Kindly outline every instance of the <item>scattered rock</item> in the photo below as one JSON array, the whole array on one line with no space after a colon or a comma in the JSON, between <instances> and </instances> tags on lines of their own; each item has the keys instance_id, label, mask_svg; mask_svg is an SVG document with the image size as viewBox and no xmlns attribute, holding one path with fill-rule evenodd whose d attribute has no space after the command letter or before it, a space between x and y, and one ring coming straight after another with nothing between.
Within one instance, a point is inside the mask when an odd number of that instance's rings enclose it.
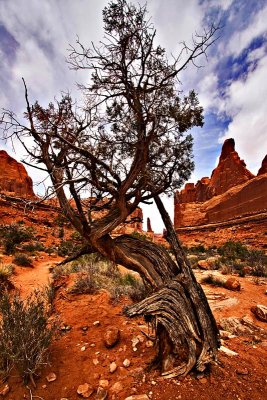
<instances>
[{"instance_id":1,"label":"scattered rock","mask_svg":"<svg viewBox=\"0 0 267 400\"><path fill-rule=\"evenodd\" d=\"M107 348L111 348L113 347L119 342L120 338L120 332L118 328L114 326L109 326L111 327L108 327L104 335L104 343Z\"/></svg>"},{"instance_id":2,"label":"scattered rock","mask_svg":"<svg viewBox=\"0 0 267 400\"><path fill-rule=\"evenodd\" d=\"M117 382L115 383L111 386L110 391L113 393L118 393L122 391L123 390L123 386L121 382Z\"/></svg>"},{"instance_id":3,"label":"scattered rock","mask_svg":"<svg viewBox=\"0 0 267 400\"><path fill-rule=\"evenodd\" d=\"M242 317L244 318L230 317L226 318L222 318L219 323L219 328L229 332L232 334L239 336L254 335L255 333L256 332L261 331L261 328L256 326L253 322L253 320L247 316Z\"/></svg>"},{"instance_id":4,"label":"scattered rock","mask_svg":"<svg viewBox=\"0 0 267 400\"><path fill-rule=\"evenodd\" d=\"M123 366L127 368L129 367L131 363L129 359L125 359L123 362Z\"/></svg>"},{"instance_id":5,"label":"scattered rock","mask_svg":"<svg viewBox=\"0 0 267 400\"><path fill-rule=\"evenodd\" d=\"M139 395L132 395L124 399L127 400L149 400L149 398L146 394L143 394Z\"/></svg>"},{"instance_id":6,"label":"scattered rock","mask_svg":"<svg viewBox=\"0 0 267 400\"><path fill-rule=\"evenodd\" d=\"M154 344L153 341L149 340L148 341L147 340L145 344L147 348L149 348L153 347Z\"/></svg>"},{"instance_id":7,"label":"scattered rock","mask_svg":"<svg viewBox=\"0 0 267 400\"><path fill-rule=\"evenodd\" d=\"M224 346L221 346L219 349L219 350L229 356L236 356L239 354L229 349Z\"/></svg>"},{"instance_id":8,"label":"scattered rock","mask_svg":"<svg viewBox=\"0 0 267 400\"><path fill-rule=\"evenodd\" d=\"M235 335L232 335L229 331L221 330L219 331L220 335L220 338L224 340L227 340L231 338L235 337Z\"/></svg>"},{"instance_id":9,"label":"scattered rock","mask_svg":"<svg viewBox=\"0 0 267 400\"><path fill-rule=\"evenodd\" d=\"M109 381L105 379L101 379L100 381L99 379L99 385L100 387L105 389L108 388L109 385Z\"/></svg>"},{"instance_id":10,"label":"scattered rock","mask_svg":"<svg viewBox=\"0 0 267 400\"><path fill-rule=\"evenodd\" d=\"M94 392L94 388L87 383L80 385L79 386L77 390L77 394L81 395L84 398L89 398L92 394Z\"/></svg>"},{"instance_id":11,"label":"scattered rock","mask_svg":"<svg viewBox=\"0 0 267 400\"><path fill-rule=\"evenodd\" d=\"M92 361L95 366L99 364L99 360L96 358L92 360Z\"/></svg>"},{"instance_id":12,"label":"scattered rock","mask_svg":"<svg viewBox=\"0 0 267 400\"><path fill-rule=\"evenodd\" d=\"M267 322L267 307L263 305L258 304L258 305L251 307L251 311L256 317L256 318L260 320L260 321Z\"/></svg>"},{"instance_id":13,"label":"scattered rock","mask_svg":"<svg viewBox=\"0 0 267 400\"><path fill-rule=\"evenodd\" d=\"M9 393L10 389L10 387L7 383L0 392L0 395L3 396L4 396Z\"/></svg>"},{"instance_id":14,"label":"scattered rock","mask_svg":"<svg viewBox=\"0 0 267 400\"><path fill-rule=\"evenodd\" d=\"M117 368L117 364L114 362L112 362L109 367L109 369L110 373L114 373L115 372Z\"/></svg>"},{"instance_id":15,"label":"scattered rock","mask_svg":"<svg viewBox=\"0 0 267 400\"><path fill-rule=\"evenodd\" d=\"M84 326L80 328L82 329L81 330L85 332L90 328L88 326Z\"/></svg>"},{"instance_id":16,"label":"scattered rock","mask_svg":"<svg viewBox=\"0 0 267 400\"><path fill-rule=\"evenodd\" d=\"M240 282L235 278L232 277L228 278L225 282L224 287L229 290L238 291L240 291L241 287L241 286Z\"/></svg>"},{"instance_id":17,"label":"scattered rock","mask_svg":"<svg viewBox=\"0 0 267 400\"><path fill-rule=\"evenodd\" d=\"M248 373L249 373L247 368L238 368L237 370L236 368L236 373L239 375L248 375Z\"/></svg>"},{"instance_id":18,"label":"scattered rock","mask_svg":"<svg viewBox=\"0 0 267 400\"><path fill-rule=\"evenodd\" d=\"M56 374L52 372L50 373L46 376L46 378L48 382L52 382L56 380L57 378Z\"/></svg>"},{"instance_id":19,"label":"scattered rock","mask_svg":"<svg viewBox=\"0 0 267 400\"><path fill-rule=\"evenodd\" d=\"M133 351L137 351L137 347L136 347L140 342L139 337L135 336L134 335L132 339L131 342L132 340L132 345Z\"/></svg>"},{"instance_id":20,"label":"scattered rock","mask_svg":"<svg viewBox=\"0 0 267 400\"><path fill-rule=\"evenodd\" d=\"M81 351L85 351L86 350L86 346L82 346L81 349Z\"/></svg>"},{"instance_id":21,"label":"scattered rock","mask_svg":"<svg viewBox=\"0 0 267 400\"><path fill-rule=\"evenodd\" d=\"M100 325L100 321L96 320L98 321L94 321L93 324L95 326L99 326Z\"/></svg>"},{"instance_id":22,"label":"scattered rock","mask_svg":"<svg viewBox=\"0 0 267 400\"><path fill-rule=\"evenodd\" d=\"M102 387L98 387L97 392L95 398L95 400L103 400L107 399L108 394L107 390Z\"/></svg>"}]
</instances>

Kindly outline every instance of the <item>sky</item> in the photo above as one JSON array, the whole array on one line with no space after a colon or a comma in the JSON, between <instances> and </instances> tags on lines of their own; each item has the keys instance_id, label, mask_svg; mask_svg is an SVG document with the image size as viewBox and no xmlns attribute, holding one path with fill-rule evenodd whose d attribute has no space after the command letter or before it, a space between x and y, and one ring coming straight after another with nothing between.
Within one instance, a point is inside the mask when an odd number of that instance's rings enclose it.
<instances>
[{"instance_id":1,"label":"sky","mask_svg":"<svg viewBox=\"0 0 267 400\"><path fill-rule=\"evenodd\" d=\"M185 93L194 88L204 109L205 123L204 128L193 128L195 170L189 181L195 182L203 176L209 176L217 163L223 141L230 137L235 139L236 149L250 171L256 174L267 151L267 0L147 0L147 9L157 30L157 42L167 49L168 54L178 54L182 41L191 42L192 34L199 33L213 21L220 21L222 27L219 39L208 51L208 59L200 60L201 68L189 67L180 76L181 88ZM69 90L74 98L80 98L76 83L85 82L88 78L85 71L72 71L66 62L70 44L75 44L77 36L84 45L90 47L91 42L97 43L103 37L102 16L102 9L108 4L107 0L0 0L0 108L12 109L20 117L25 109L24 92L22 77L26 80L31 101L38 100L41 105L45 106L62 92ZM144 208L144 223L148 215L152 221L152 228L157 232L161 232L163 227L154 207ZM25 154L18 146L14 152L11 145L0 141L0 148L8 151L10 155L20 161ZM40 180L39 171L25 166L36 185L33 190L38 193L42 193L42 186L37 184ZM166 199L165 203L171 216L173 216L173 199Z\"/></svg>"}]
</instances>

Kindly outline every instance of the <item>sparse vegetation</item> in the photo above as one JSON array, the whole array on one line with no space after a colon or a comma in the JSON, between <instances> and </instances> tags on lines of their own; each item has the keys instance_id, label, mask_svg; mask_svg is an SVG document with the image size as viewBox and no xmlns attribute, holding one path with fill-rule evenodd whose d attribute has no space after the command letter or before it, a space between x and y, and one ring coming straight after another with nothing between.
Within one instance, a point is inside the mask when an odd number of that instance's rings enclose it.
<instances>
[{"instance_id":1,"label":"sparse vegetation","mask_svg":"<svg viewBox=\"0 0 267 400\"><path fill-rule=\"evenodd\" d=\"M221 279L211 274L208 275L202 278L201 282L207 284L211 284L209 285L215 286L224 287L224 283L226 283Z\"/></svg>"},{"instance_id":2,"label":"sparse vegetation","mask_svg":"<svg viewBox=\"0 0 267 400\"><path fill-rule=\"evenodd\" d=\"M77 244L74 242L70 240L62 241L64 240L62 240L58 247L58 255L64 257L72 254L72 253L77 251Z\"/></svg>"},{"instance_id":3,"label":"sparse vegetation","mask_svg":"<svg viewBox=\"0 0 267 400\"><path fill-rule=\"evenodd\" d=\"M32 259L27 255L23 253L16 253L13 259L13 261L16 265L26 267L32 267Z\"/></svg>"},{"instance_id":4,"label":"sparse vegetation","mask_svg":"<svg viewBox=\"0 0 267 400\"><path fill-rule=\"evenodd\" d=\"M15 251L18 245L24 242L26 242L32 239L33 239L33 229L25 226L21 224L12 224L10 225L1 225L0 228L0 238L2 239L2 243L4 247L4 250L6 254L13 254Z\"/></svg>"},{"instance_id":5,"label":"sparse vegetation","mask_svg":"<svg viewBox=\"0 0 267 400\"><path fill-rule=\"evenodd\" d=\"M23 301L17 292L13 297L5 292L0 301L0 312L2 317L0 323L0 355L1 369L6 376L10 373L11 369L15 368L26 384L29 379L33 380L39 369L47 363L48 348L52 340L55 330L55 324L51 324L48 320L48 316L42 294L36 292Z\"/></svg>"},{"instance_id":6,"label":"sparse vegetation","mask_svg":"<svg viewBox=\"0 0 267 400\"><path fill-rule=\"evenodd\" d=\"M14 272L14 268L12 264L5 264L1 262L0 263L0 295L1 295L3 291L8 289L12 287L13 286L10 281L9 279L13 273Z\"/></svg>"}]
</instances>

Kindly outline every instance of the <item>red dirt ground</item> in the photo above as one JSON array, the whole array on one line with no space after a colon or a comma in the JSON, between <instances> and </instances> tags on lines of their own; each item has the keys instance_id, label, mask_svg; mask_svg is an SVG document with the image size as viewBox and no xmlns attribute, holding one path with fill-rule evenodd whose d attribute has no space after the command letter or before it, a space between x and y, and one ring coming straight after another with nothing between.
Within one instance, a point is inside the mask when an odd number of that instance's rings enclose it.
<instances>
[{"instance_id":1,"label":"red dirt ground","mask_svg":"<svg viewBox=\"0 0 267 400\"><path fill-rule=\"evenodd\" d=\"M154 349L146 347L146 338L142 332L147 332L147 327L142 320L131 320L122 315L122 309L130 300L124 299L117 305L111 304L109 294L103 290L94 295L72 295L67 292L67 287L61 287L57 293L54 316L60 319L61 323L72 328L68 331L59 331L58 336L51 346L50 363L41 371L40 376L36 381L36 389L30 385L30 391L13 370L8 382L11 391L3 398L7 400L39 399L48 400L77 400L82 398L77 393L78 386L87 382L97 390L100 378L108 380L108 399L118 400L123 399L132 394L147 394L154 400L267 400L267 340L250 337L236 337L223 342L225 346L239 354L231 357L219 352L218 364L212 366L210 372L205 375L197 377L193 374L181 380L162 380L157 372L146 372L145 368L155 355ZM233 316L238 317L249 315L257 326L266 329L266 323L257 321L251 312L250 307L256 304L266 304L266 281L259 285L249 278L240 278L242 288L241 292L231 292L225 289L203 286L208 293L224 293L224 297L237 298L235 305L213 310L217 322L223 317ZM12 278L15 285L25 297L33 289L47 284L49 277L49 266L60 259L40 252L31 269L18 267L15 268L16 275ZM103 335L109 325L116 326L121 330L121 340L113 349L106 349L103 342ZM46 236L49 243L51 227L37 226L40 236ZM131 339L139 334L145 340L137 345L137 351L133 351ZM54 382L48 383L45 376L54 371L57 377ZM2 223L9 223L12 216L12 210L7 210ZM109 371L109 365L114 360L119 367L112 375ZM112 386L117 382L121 382L121 390L117 393L112 392ZM25 218L25 214L14 207L17 218ZM11 262L12 257L2 256L2 262ZM123 365L123 361L127 358L131 363L127 369ZM99 326L93 325L93 321L101 321ZM37 224L28 220L26 224ZM81 329L88 326L86 332ZM95 399L95 392L90 398Z\"/></svg>"}]
</instances>

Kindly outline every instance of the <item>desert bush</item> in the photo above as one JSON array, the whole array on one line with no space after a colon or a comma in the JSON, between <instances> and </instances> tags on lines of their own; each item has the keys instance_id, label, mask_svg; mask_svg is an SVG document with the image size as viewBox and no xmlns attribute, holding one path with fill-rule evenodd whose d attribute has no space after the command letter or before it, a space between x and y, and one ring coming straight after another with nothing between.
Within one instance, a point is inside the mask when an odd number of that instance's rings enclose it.
<instances>
[{"instance_id":1,"label":"desert bush","mask_svg":"<svg viewBox=\"0 0 267 400\"><path fill-rule=\"evenodd\" d=\"M26 244L22 246L22 250L27 252L34 253L36 251L43 251L45 249L44 245L40 242L36 241L38 242L31 242Z\"/></svg>"},{"instance_id":2,"label":"desert bush","mask_svg":"<svg viewBox=\"0 0 267 400\"><path fill-rule=\"evenodd\" d=\"M0 266L0 281L4 281L10 278L10 277L13 273L14 272L14 268L12 264L3 264L1 261Z\"/></svg>"},{"instance_id":3,"label":"desert bush","mask_svg":"<svg viewBox=\"0 0 267 400\"><path fill-rule=\"evenodd\" d=\"M88 273L86 274L78 275L75 281L73 286L70 291L70 293L75 294L92 294L96 292L99 288L98 284L94 275Z\"/></svg>"},{"instance_id":4,"label":"desert bush","mask_svg":"<svg viewBox=\"0 0 267 400\"><path fill-rule=\"evenodd\" d=\"M243 245L239 242L231 241L227 241L224 245L218 248L218 253L222 256L222 260L224 263L227 259L232 261L237 259L244 260L245 260L248 255L249 252L246 246Z\"/></svg>"},{"instance_id":5,"label":"desert bush","mask_svg":"<svg viewBox=\"0 0 267 400\"><path fill-rule=\"evenodd\" d=\"M248 257L248 261L251 268L251 275L258 277L267 277L267 255L262 251L257 250L253 250L249 252Z\"/></svg>"},{"instance_id":6,"label":"desert bush","mask_svg":"<svg viewBox=\"0 0 267 400\"><path fill-rule=\"evenodd\" d=\"M13 288L13 284L11 283L9 279L13 273L14 269L13 265L11 264L5 264L1 262L0 263L0 295L1 295L3 291Z\"/></svg>"},{"instance_id":7,"label":"desert bush","mask_svg":"<svg viewBox=\"0 0 267 400\"><path fill-rule=\"evenodd\" d=\"M6 254L11 254L15 251L17 246L22 243L30 240L33 239L33 229L19 224L12 224L10 225L2 225L0 228L0 234L3 240L4 250Z\"/></svg>"},{"instance_id":8,"label":"desert bush","mask_svg":"<svg viewBox=\"0 0 267 400\"><path fill-rule=\"evenodd\" d=\"M213 276L215 275L210 274L208 275L203 277L201 281L201 283L209 284L213 286L225 287L224 286L225 282L220 278Z\"/></svg>"},{"instance_id":9,"label":"desert bush","mask_svg":"<svg viewBox=\"0 0 267 400\"><path fill-rule=\"evenodd\" d=\"M58 251L57 249L58 255L63 257L68 256L72 254L78 250L77 245L76 243L70 240L62 241L64 240L62 240L58 247Z\"/></svg>"},{"instance_id":10,"label":"desert bush","mask_svg":"<svg viewBox=\"0 0 267 400\"><path fill-rule=\"evenodd\" d=\"M26 267L32 267L32 262L31 258L27 255L23 253L16 253L13 259L13 261L16 265Z\"/></svg>"},{"instance_id":11,"label":"desert bush","mask_svg":"<svg viewBox=\"0 0 267 400\"><path fill-rule=\"evenodd\" d=\"M195 254L201 253L205 253L207 250L204 245L200 244L195 246L190 247L187 251L190 253Z\"/></svg>"},{"instance_id":12,"label":"desert bush","mask_svg":"<svg viewBox=\"0 0 267 400\"><path fill-rule=\"evenodd\" d=\"M2 369L7 375L14 366L26 384L30 378L32 381L39 369L47 363L48 348L52 340L56 326L49 322L47 313L43 297L40 293L35 292L24 301L17 292L14 296L5 293L0 300L0 312L2 317L0 323L0 360Z\"/></svg>"}]
</instances>

